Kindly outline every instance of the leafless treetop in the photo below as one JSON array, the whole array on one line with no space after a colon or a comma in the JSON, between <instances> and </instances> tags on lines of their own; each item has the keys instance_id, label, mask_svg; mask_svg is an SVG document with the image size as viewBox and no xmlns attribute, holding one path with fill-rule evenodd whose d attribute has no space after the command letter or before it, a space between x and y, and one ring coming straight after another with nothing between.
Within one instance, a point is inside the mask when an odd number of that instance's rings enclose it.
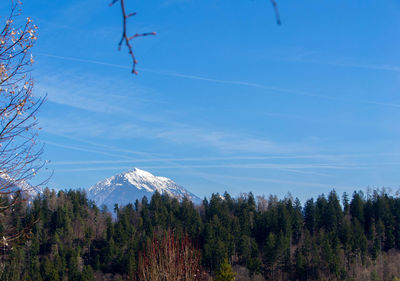
<instances>
[{"instance_id":1,"label":"leafless treetop","mask_svg":"<svg viewBox=\"0 0 400 281\"><path fill-rule=\"evenodd\" d=\"M11 13L5 18L0 31L0 200L0 212L2 223L7 218L6 214L22 199L21 192L32 187L26 182L34 177L44 164L40 160L42 148L37 142L37 125L36 114L44 100L33 97L33 81L30 75L31 67L34 61L30 51L37 39L37 28L29 17L20 24L21 18L21 1L12 2ZM1 234L6 241L10 241L19 237L21 233L15 231L9 226L6 232Z\"/></svg>"}]
</instances>

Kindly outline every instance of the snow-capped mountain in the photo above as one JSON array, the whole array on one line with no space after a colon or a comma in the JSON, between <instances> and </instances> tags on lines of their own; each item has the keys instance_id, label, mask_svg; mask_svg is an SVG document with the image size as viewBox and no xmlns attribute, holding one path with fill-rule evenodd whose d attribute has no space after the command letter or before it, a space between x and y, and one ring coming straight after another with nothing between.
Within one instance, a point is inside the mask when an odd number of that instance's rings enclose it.
<instances>
[{"instance_id":1,"label":"snow-capped mountain","mask_svg":"<svg viewBox=\"0 0 400 281\"><path fill-rule=\"evenodd\" d=\"M87 193L89 199L94 200L97 205L100 206L104 204L111 210L115 204L121 205L126 205L129 203L134 203L138 198L139 202L145 195L150 200L151 197L156 190L161 194L164 194L181 199L187 196L193 203L198 204L202 201L195 195L173 181L171 179L154 175L146 171L136 168L133 169L116 175L99 182L88 189Z\"/></svg>"},{"instance_id":2,"label":"snow-capped mountain","mask_svg":"<svg viewBox=\"0 0 400 281\"><path fill-rule=\"evenodd\" d=\"M8 195L11 199L19 189L22 193L22 198L30 200L34 199L37 195L42 193L41 189L38 187L34 187L24 180L20 180L18 181L14 180L7 175L5 174L1 174L0 172L0 187L2 192L6 193L10 192L9 193Z\"/></svg>"}]
</instances>

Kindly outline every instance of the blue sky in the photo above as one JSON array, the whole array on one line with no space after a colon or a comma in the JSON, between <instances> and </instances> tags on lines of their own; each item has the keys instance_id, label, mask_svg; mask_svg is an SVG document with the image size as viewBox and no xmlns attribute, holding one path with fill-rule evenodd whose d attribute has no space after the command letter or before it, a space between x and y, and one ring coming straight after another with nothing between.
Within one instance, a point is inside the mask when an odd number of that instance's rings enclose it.
<instances>
[{"instance_id":1,"label":"blue sky","mask_svg":"<svg viewBox=\"0 0 400 281\"><path fill-rule=\"evenodd\" d=\"M24 16L30 16L39 27L39 39L33 52L36 60L33 73L37 95L47 95L48 100L39 115L41 130L40 138L45 145L44 159L50 160L49 169L55 171L48 186L55 188L86 188L105 178L134 167L145 169L156 175L169 177L201 197L226 190L234 195L251 191L258 195L271 193L282 197L289 192L303 200L334 189L340 194L360 189L386 187L398 190L400 180L400 97L400 2L394 0L380 1L365 0L343 1L278 1L283 25L277 27L270 3L265 0L165 0L143 1L127 0L128 10L137 12L137 16L129 20L129 33L156 31L158 36L137 39L133 43L138 62L139 76L130 75L131 62L126 49L118 52L117 46L121 33L121 18L119 6L108 7L108 1L88 0L53 1L30 0L24 3ZM0 8L1 15L8 13L9 3L2 1Z\"/></svg>"}]
</instances>

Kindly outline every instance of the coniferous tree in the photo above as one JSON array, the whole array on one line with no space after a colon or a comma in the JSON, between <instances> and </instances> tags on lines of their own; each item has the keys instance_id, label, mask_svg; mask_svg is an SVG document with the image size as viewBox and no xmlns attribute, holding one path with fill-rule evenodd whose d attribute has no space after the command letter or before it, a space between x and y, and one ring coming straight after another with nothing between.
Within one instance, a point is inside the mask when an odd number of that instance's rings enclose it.
<instances>
[{"instance_id":1,"label":"coniferous tree","mask_svg":"<svg viewBox=\"0 0 400 281\"><path fill-rule=\"evenodd\" d=\"M228 260L226 257L221 264L219 269L216 274L215 279L215 281L231 281L235 280L236 273L234 272L233 271L231 266L228 262Z\"/></svg>"}]
</instances>

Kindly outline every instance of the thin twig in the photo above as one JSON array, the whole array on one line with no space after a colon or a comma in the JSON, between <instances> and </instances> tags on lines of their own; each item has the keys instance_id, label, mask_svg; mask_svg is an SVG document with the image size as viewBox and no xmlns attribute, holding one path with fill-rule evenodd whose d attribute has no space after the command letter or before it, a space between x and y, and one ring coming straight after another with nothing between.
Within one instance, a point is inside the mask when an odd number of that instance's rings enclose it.
<instances>
[{"instance_id":1,"label":"thin twig","mask_svg":"<svg viewBox=\"0 0 400 281\"><path fill-rule=\"evenodd\" d=\"M277 24L280 25L282 24L280 17L280 15L278 7L276 0L271 0L271 2L273 6L275 14Z\"/></svg>"}]
</instances>

